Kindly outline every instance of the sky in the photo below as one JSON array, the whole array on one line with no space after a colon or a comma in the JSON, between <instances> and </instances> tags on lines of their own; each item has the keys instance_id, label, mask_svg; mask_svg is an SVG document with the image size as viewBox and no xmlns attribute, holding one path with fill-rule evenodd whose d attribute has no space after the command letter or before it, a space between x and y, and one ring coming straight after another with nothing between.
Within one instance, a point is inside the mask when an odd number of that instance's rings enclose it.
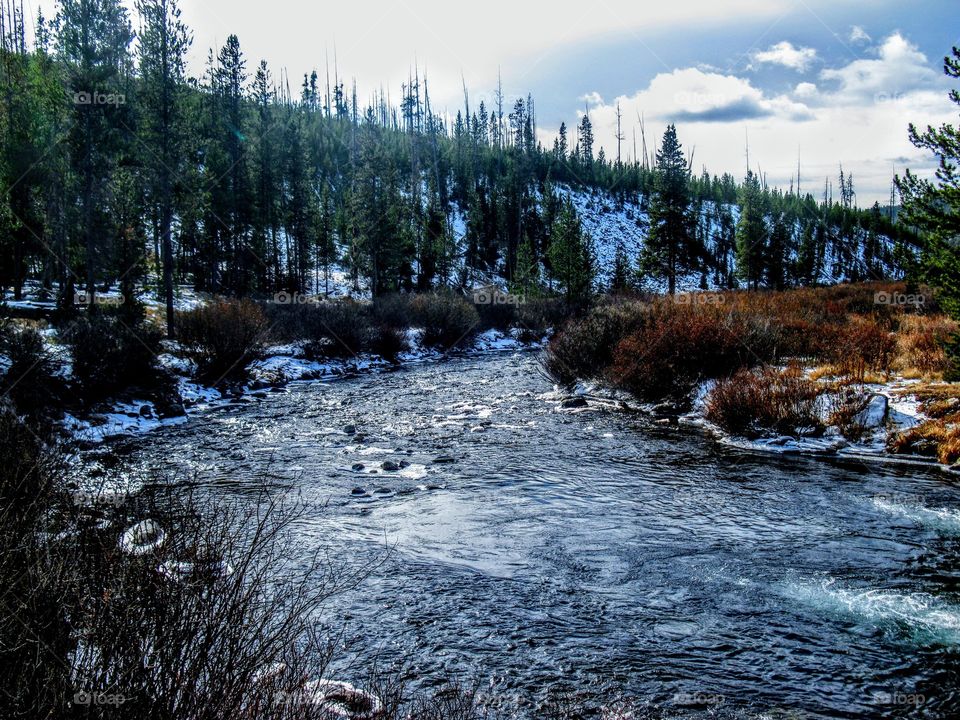
<instances>
[{"instance_id":1,"label":"sky","mask_svg":"<svg viewBox=\"0 0 960 720\"><path fill-rule=\"evenodd\" d=\"M463 84L469 88L472 109L483 99L490 107L499 76L508 102L531 93L535 97L540 138L549 147L562 121L572 127L588 111L599 143L611 159L617 152L615 113L619 101L623 119L623 157L633 157L633 136L644 117L648 149L654 146L667 124L673 121L695 172L745 174L748 144L751 168L766 174L769 184L787 187L799 164L802 188L821 195L827 177L836 182L840 164L853 175L859 205L888 202L892 174L907 167L929 174L933 161L907 140L907 124L957 122L957 107L946 98L951 85L942 72L942 57L960 42L960 8L956 0L682 0L652 3L639 0L540 1L536 0L485 0L471 4L434 0L346 1L308 4L298 0L246 3L235 0L181 0L183 18L195 33L189 62L195 75L202 73L209 48L220 47L230 33L237 34L251 70L264 58L278 77L285 70L295 94L305 72L335 65L348 84L355 78L362 99L383 86L395 99L414 65L427 74L433 105L454 114L463 104Z\"/></svg>"}]
</instances>

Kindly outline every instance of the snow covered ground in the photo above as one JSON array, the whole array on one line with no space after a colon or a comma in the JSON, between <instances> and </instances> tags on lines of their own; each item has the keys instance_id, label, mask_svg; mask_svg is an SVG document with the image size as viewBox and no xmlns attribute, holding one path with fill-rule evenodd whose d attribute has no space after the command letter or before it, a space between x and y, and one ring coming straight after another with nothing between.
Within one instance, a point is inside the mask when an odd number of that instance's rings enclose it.
<instances>
[{"instance_id":1,"label":"snow covered ground","mask_svg":"<svg viewBox=\"0 0 960 720\"><path fill-rule=\"evenodd\" d=\"M822 422L828 426L823 434L771 435L754 439L730 434L706 419L706 403L715 381L707 381L700 384L693 394L693 408L678 419L680 423L704 428L723 444L743 450L781 454L802 454L871 459L894 463L933 466L954 472L960 472L960 468L943 466L926 457L892 454L887 449L887 442L892 435L917 426L928 419L922 412L916 395L909 391L920 382L914 379L892 378L888 383L865 383L860 390L867 400L866 405L854 421L864 430L858 439L845 438L838 427L829 425L831 406L828 392L819 397L818 413Z\"/></svg>"},{"instance_id":2,"label":"snow covered ground","mask_svg":"<svg viewBox=\"0 0 960 720\"><path fill-rule=\"evenodd\" d=\"M313 360L306 358L302 343L266 347L263 357L250 365L246 384L229 392L200 384L192 379L195 369L193 364L171 353L161 354L159 363L177 376L178 390L185 414L162 418L155 404L148 400L130 400L113 404L108 411L81 418L66 413L62 423L65 430L74 440L90 444L125 435L137 435L149 432L165 425L179 424L211 407L232 402L241 397L294 382L329 381L393 367L392 363L378 356L363 354L347 360ZM546 342L524 343L519 338L519 330L506 333L492 329L479 334L469 347L456 354L471 355L495 352L516 351L540 347ZM399 365L441 360L446 354L420 344L421 331L412 328L408 333L411 349L398 355Z\"/></svg>"}]
</instances>

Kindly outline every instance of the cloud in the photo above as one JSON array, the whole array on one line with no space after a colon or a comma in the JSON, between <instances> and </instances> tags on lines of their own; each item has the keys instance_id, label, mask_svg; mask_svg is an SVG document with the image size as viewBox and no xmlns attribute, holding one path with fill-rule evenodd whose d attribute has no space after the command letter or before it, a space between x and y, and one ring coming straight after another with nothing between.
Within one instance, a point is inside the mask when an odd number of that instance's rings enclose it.
<instances>
[{"instance_id":1,"label":"cloud","mask_svg":"<svg viewBox=\"0 0 960 720\"><path fill-rule=\"evenodd\" d=\"M715 72L706 72L698 68L687 68L659 74L652 80L647 88L630 97L623 96L611 103L604 103L595 92L586 96L591 105L591 115L605 115L614 110L618 101L625 108L630 107L667 122L702 123L727 123L780 116L784 119L797 120L810 119L812 116L808 107L785 96L767 96L747 79Z\"/></svg>"},{"instance_id":2,"label":"cloud","mask_svg":"<svg viewBox=\"0 0 960 720\"><path fill-rule=\"evenodd\" d=\"M770 183L786 188L796 175L799 151L805 191L823 187L825 177L835 179L839 162L855 175L859 202L886 201L894 164L900 173L906 165L927 175L935 168L928 157L909 143L906 130L910 122L935 125L956 120L955 108L947 97L950 84L938 67L898 32L871 46L866 57L822 70L816 82L804 81L783 94L757 85L757 79L687 67L656 75L643 90L614 99L592 104L589 108L597 143L605 147L608 157L616 148L616 104L620 103L628 139L624 153L633 156L632 131L641 142L639 127L631 128L641 113L645 116L647 149L651 150L667 123L675 122L684 148L696 148L698 170L701 163L714 173L743 174L744 130L748 128L751 160L760 164ZM552 136L543 133L543 140L552 144Z\"/></svg>"},{"instance_id":3,"label":"cloud","mask_svg":"<svg viewBox=\"0 0 960 720\"><path fill-rule=\"evenodd\" d=\"M800 82L793 91L794 97L807 101L816 98L819 94L819 89L814 83L808 82Z\"/></svg>"},{"instance_id":4,"label":"cloud","mask_svg":"<svg viewBox=\"0 0 960 720\"><path fill-rule=\"evenodd\" d=\"M894 33L884 40L882 44L875 50L876 58L856 60L843 67L824 69L820 74L821 79L835 84L837 99L853 102L884 97L897 97L910 93L942 87L943 75L932 68L927 58L918 48L899 33Z\"/></svg>"},{"instance_id":5,"label":"cloud","mask_svg":"<svg viewBox=\"0 0 960 720\"><path fill-rule=\"evenodd\" d=\"M581 101L586 103L590 105L603 105L603 98L599 93L594 91L584 95L579 98Z\"/></svg>"},{"instance_id":6,"label":"cloud","mask_svg":"<svg viewBox=\"0 0 960 720\"><path fill-rule=\"evenodd\" d=\"M676 122L732 122L769 116L773 111L750 98L742 98L725 104L701 110L680 110L672 113L672 120Z\"/></svg>"},{"instance_id":7,"label":"cloud","mask_svg":"<svg viewBox=\"0 0 960 720\"><path fill-rule=\"evenodd\" d=\"M849 38L850 42L857 43L867 43L872 40L871 36L859 25L853 25L850 31Z\"/></svg>"},{"instance_id":8,"label":"cloud","mask_svg":"<svg viewBox=\"0 0 960 720\"><path fill-rule=\"evenodd\" d=\"M796 47L788 41L782 41L765 50L754 53L752 57L754 61L763 64L777 64L801 72L805 71L817 57L817 52L814 48L804 47Z\"/></svg>"}]
</instances>

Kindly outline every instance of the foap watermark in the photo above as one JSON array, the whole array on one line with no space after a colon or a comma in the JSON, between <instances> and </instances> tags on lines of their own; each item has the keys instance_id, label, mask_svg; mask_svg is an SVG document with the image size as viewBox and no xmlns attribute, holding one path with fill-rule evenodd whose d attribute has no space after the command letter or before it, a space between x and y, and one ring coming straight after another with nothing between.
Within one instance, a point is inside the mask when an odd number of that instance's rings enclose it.
<instances>
[{"instance_id":1,"label":"foap watermark","mask_svg":"<svg viewBox=\"0 0 960 720\"><path fill-rule=\"evenodd\" d=\"M908 707L918 707L922 705L926 702L926 697L922 694L905 692L898 689L893 691L878 691L873 693L871 699L872 703L876 705L882 705Z\"/></svg>"},{"instance_id":2,"label":"foap watermark","mask_svg":"<svg viewBox=\"0 0 960 720\"><path fill-rule=\"evenodd\" d=\"M473 303L479 305L520 305L526 302L525 296L508 293L504 293L496 290L479 290L473 292Z\"/></svg>"},{"instance_id":3,"label":"foap watermark","mask_svg":"<svg viewBox=\"0 0 960 720\"><path fill-rule=\"evenodd\" d=\"M697 293L679 293L672 296L673 302L680 305L721 305L725 304L725 296L719 293L699 292Z\"/></svg>"},{"instance_id":4,"label":"foap watermark","mask_svg":"<svg viewBox=\"0 0 960 720\"><path fill-rule=\"evenodd\" d=\"M680 691L675 694L672 699L672 704L683 706L717 706L723 704L726 699L724 695L716 693L702 692L692 692Z\"/></svg>"},{"instance_id":5,"label":"foap watermark","mask_svg":"<svg viewBox=\"0 0 960 720\"><path fill-rule=\"evenodd\" d=\"M308 295L298 292L291 292L281 291L274 294L273 301L275 304L288 305L296 305L317 304L322 302L321 297L314 295Z\"/></svg>"},{"instance_id":6,"label":"foap watermark","mask_svg":"<svg viewBox=\"0 0 960 720\"><path fill-rule=\"evenodd\" d=\"M903 493L878 493L873 496L874 502L880 504L911 506L923 506L926 502L926 498L924 495Z\"/></svg>"},{"instance_id":7,"label":"foap watermark","mask_svg":"<svg viewBox=\"0 0 960 720\"><path fill-rule=\"evenodd\" d=\"M875 104L883 105L884 104L891 104L903 102L907 97L905 93L899 92L879 92L874 95L874 100Z\"/></svg>"},{"instance_id":8,"label":"foap watermark","mask_svg":"<svg viewBox=\"0 0 960 720\"><path fill-rule=\"evenodd\" d=\"M100 493L78 490L70 493L71 498L76 506L84 506L107 505L115 507L122 506L126 500L126 496L118 493Z\"/></svg>"},{"instance_id":9,"label":"foap watermark","mask_svg":"<svg viewBox=\"0 0 960 720\"><path fill-rule=\"evenodd\" d=\"M77 691L72 698L75 705L92 706L120 706L134 699L134 698L121 693L111 693L92 691Z\"/></svg>"},{"instance_id":10,"label":"foap watermark","mask_svg":"<svg viewBox=\"0 0 960 720\"><path fill-rule=\"evenodd\" d=\"M74 104L79 105L117 106L126 104L125 94L119 93L107 93L95 90L93 91L78 91L74 93L73 98Z\"/></svg>"},{"instance_id":11,"label":"foap watermark","mask_svg":"<svg viewBox=\"0 0 960 720\"><path fill-rule=\"evenodd\" d=\"M79 291L74 294L74 304L79 305L112 305L117 306L125 303L125 299L123 295L118 294L104 295L94 292L89 292Z\"/></svg>"},{"instance_id":12,"label":"foap watermark","mask_svg":"<svg viewBox=\"0 0 960 720\"><path fill-rule=\"evenodd\" d=\"M874 302L878 305L905 306L922 307L926 301L925 295L921 294L911 294L896 292L881 291L874 294Z\"/></svg>"}]
</instances>

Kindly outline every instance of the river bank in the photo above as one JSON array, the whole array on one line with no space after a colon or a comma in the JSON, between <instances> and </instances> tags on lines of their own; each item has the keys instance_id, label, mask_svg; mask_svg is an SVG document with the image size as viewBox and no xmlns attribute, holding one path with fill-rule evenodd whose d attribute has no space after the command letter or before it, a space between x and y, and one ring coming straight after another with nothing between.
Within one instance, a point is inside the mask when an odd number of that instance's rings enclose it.
<instances>
[{"instance_id":1,"label":"river bank","mask_svg":"<svg viewBox=\"0 0 960 720\"><path fill-rule=\"evenodd\" d=\"M162 427L186 422L193 416L215 406L261 399L270 391L278 390L293 382L326 382L367 373L381 372L423 362L437 362L451 356L471 356L487 353L541 348L547 339L532 342L521 340L521 331L488 330L476 336L467 347L450 352L443 352L422 344L422 330L409 329L406 335L409 348L391 361L377 355L361 354L349 359L310 359L303 342L265 347L260 358L251 363L244 381L207 385L198 380L196 364L185 358L175 342L165 343L165 353L159 356L159 364L174 376L176 383L176 396L169 405L175 412L162 411L154 400L130 398L104 405L96 411L79 417L69 413L64 416L62 426L72 441L88 445L119 437L143 434ZM69 365L64 363L59 370L62 375L69 375Z\"/></svg>"}]
</instances>

